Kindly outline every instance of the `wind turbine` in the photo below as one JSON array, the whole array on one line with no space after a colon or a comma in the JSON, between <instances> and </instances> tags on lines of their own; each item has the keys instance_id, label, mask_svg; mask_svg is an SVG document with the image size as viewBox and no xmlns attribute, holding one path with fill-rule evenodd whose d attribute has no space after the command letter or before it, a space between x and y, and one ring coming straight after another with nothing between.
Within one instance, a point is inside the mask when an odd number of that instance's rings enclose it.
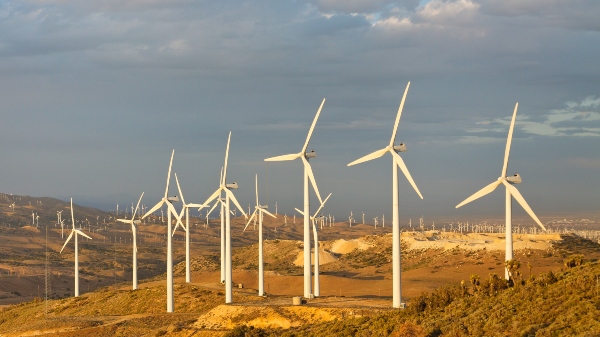
<instances>
[{"instance_id":1,"label":"wind turbine","mask_svg":"<svg viewBox=\"0 0 600 337\"><path fill-rule=\"evenodd\" d=\"M166 204L168 209L167 214L168 219L167 228L167 300L167 312L171 314L174 310L173 281L173 271L172 248L172 238L171 217L172 213L175 217L179 216L172 204L172 202L178 202L179 198L176 196L172 197L168 197L169 183L170 181L172 164L174 153L173 149L169 166L164 197L148 212L141 218L143 219Z\"/></svg>"},{"instance_id":2,"label":"wind turbine","mask_svg":"<svg viewBox=\"0 0 600 337\"><path fill-rule=\"evenodd\" d=\"M260 205L258 197L258 179L256 174L255 178L256 182L256 204L255 209L248 221L244 229L244 232L250 223L254 220L258 212L259 226L259 239L258 262L258 275L259 279L258 284L258 296L264 296L264 274L263 251L263 212L272 217L276 219L275 215L274 215L267 211L268 205L262 206Z\"/></svg>"},{"instance_id":3,"label":"wind turbine","mask_svg":"<svg viewBox=\"0 0 600 337\"><path fill-rule=\"evenodd\" d=\"M358 159L348 164L350 166L378 158L389 152L392 156L393 160L392 188L393 206L393 218L392 222L393 232L393 305L394 309L403 307L401 296L401 267L400 244L400 237L398 205L398 166L421 199L423 198L408 170L404 162L397 152L405 152L407 149L404 143L400 143L400 145L394 145L395 139L406 96L411 82L408 82L398 110L391 138L388 146Z\"/></svg>"},{"instance_id":4,"label":"wind turbine","mask_svg":"<svg viewBox=\"0 0 600 337\"><path fill-rule=\"evenodd\" d=\"M215 209L217 205L220 205L220 211L221 233L221 272L220 279L221 283L225 283L225 223L224 212L225 204L222 197L220 192L217 200L211 209L207 213L207 225L208 223L208 217L211 212ZM221 184L223 177L223 168L221 168L221 173L220 177L219 184Z\"/></svg>"},{"instance_id":5,"label":"wind turbine","mask_svg":"<svg viewBox=\"0 0 600 337\"><path fill-rule=\"evenodd\" d=\"M502 184L506 187L506 208L505 212L506 220L506 244L505 261L513 260L512 232L511 223L512 216L511 212L512 206L512 196L545 232L546 229L538 218L534 213L520 193L512 184L520 184L522 181L520 174L508 177L506 176L508 165L510 149L516 116L518 108L518 103L516 103L509 129L505 151L504 162L501 175L498 179L472 195L456 206L458 208L470 202L490 193ZM509 272L505 267L505 278L509 280Z\"/></svg>"},{"instance_id":6,"label":"wind turbine","mask_svg":"<svg viewBox=\"0 0 600 337\"><path fill-rule=\"evenodd\" d=\"M135 217L144 193L142 192L134 212L133 211L131 219L116 219L118 221L131 224L131 229L133 237L133 284L132 289L134 290L138 289L137 265L137 245L136 241L137 233L136 235L137 225L142 221L138 220L135 220Z\"/></svg>"},{"instance_id":7,"label":"wind turbine","mask_svg":"<svg viewBox=\"0 0 600 337\"><path fill-rule=\"evenodd\" d=\"M61 249L60 254L64 250L65 246L66 246L73 236L75 236L75 277L74 275L75 281L74 291L75 293L75 297L79 297L79 281L78 258L78 242L77 235L81 235L90 239L92 238L85 234L84 234L80 228L75 228L75 225L73 208L72 197L71 199L71 212L73 228L66 241Z\"/></svg>"},{"instance_id":8,"label":"wind turbine","mask_svg":"<svg viewBox=\"0 0 600 337\"><path fill-rule=\"evenodd\" d=\"M331 195L331 192L322 203L313 216L310 217L312 224L313 232L313 236L315 244L314 261L314 296L319 297L320 295L319 269L319 253L320 245L319 245L317 228L315 222L323 219L323 216L317 218L318 213L319 213ZM304 216L304 213L295 207L296 211Z\"/></svg>"},{"instance_id":9,"label":"wind turbine","mask_svg":"<svg viewBox=\"0 0 600 337\"><path fill-rule=\"evenodd\" d=\"M247 219L247 215L233 194L229 189L237 189L239 185L235 182L230 184L226 184L227 171L228 155L231 135L230 131L228 139L223 170L223 175L220 183L220 187L202 204L206 205L216 198L220 197L222 191L225 193L225 207L224 214L226 215L225 224L225 287L226 303L232 303L232 274L231 251L231 223L230 204L230 200L234 202L235 205Z\"/></svg>"},{"instance_id":10,"label":"wind turbine","mask_svg":"<svg viewBox=\"0 0 600 337\"><path fill-rule=\"evenodd\" d=\"M310 212L309 191L308 182L310 181L318 198L319 202L322 202L311 167L308 160L317 156L314 150L310 152L306 152L311 136L325 101L325 99L323 99L310 128L304 145L299 153L278 156L265 159L265 161L287 161L301 158L304 168L304 297L309 298L311 294L311 276L310 263L311 259L310 230Z\"/></svg>"},{"instance_id":11,"label":"wind turbine","mask_svg":"<svg viewBox=\"0 0 600 337\"><path fill-rule=\"evenodd\" d=\"M277 217L267 211L268 205L262 206L258 201L258 173L256 176L256 205L248 222L244 228L244 233L252 221L257 219L254 218L258 217L258 296L265 296L265 277L264 273L263 252L263 236L262 225L263 213L265 213L273 218L277 219ZM258 212L258 216L256 215Z\"/></svg>"},{"instance_id":12,"label":"wind turbine","mask_svg":"<svg viewBox=\"0 0 600 337\"><path fill-rule=\"evenodd\" d=\"M61 224L61 219L62 209L61 211L57 211L57 223L60 224ZM63 238L62 228L62 224L61 227L61 238Z\"/></svg>"},{"instance_id":13,"label":"wind turbine","mask_svg":"<svg viewBox=\"0 0 600 337\"><path fill-rule=\"evenodd\" d=\"M179 184L177 174L175 173L176 182L183 206L183 207L179 216L180 220L183 216L184 211L185 213L185 219L186 223L184 228L182 221L177 222L173 230L173 236L179 224L186 233L186 283L191 283L190 253L190 243L189 220L189 208L199 208L199 210L205 207L205 205L197 204L192 203L188 204L185 203L184 197Z\"/></svg>"}]
</instances>

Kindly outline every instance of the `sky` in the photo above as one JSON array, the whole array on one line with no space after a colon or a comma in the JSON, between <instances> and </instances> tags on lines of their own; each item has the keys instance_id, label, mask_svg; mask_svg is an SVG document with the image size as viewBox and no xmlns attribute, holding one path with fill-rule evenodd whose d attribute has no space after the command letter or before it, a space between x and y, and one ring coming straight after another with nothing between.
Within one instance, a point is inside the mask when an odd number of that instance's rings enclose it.
<instances>
[{"instance_id":1,"label":"sky","mask_svg":"<svg viewBox=\"0 0 600 337\"><path fill-rule=\"evenodd\" d=\"M55 197L108 210L134 202L145 191L143 203L152 207L163 195L171 150L175 149L173 171L177 173L187 202L202 202L217 188L228 135L232 131L227 180L241 186L235 193L242 206L254 205L255 177L258 173L260 202L291 216L303 201L301 162L264 163L266 157L299 152L322 99L327 98L309 145L319 156L310 161L322 196L334 193L323 210L341 220L365 211L367 221L385 214L391 220L392 159L390 155L349 168L347 163L388 145L401 96L409 80L410 85L396 140L407 144L408 152L400 153L424 198L420 199L403 176L399 177L401 223L420 217L504 216L504 188L458 209L454 206L500 176L509 123L516 102L519 106L508 171L523 176L518 188L539 218L600 212L600 4L596 1L518 0L477 0L387 1L383 0L209 1L169 0L25 0L0 2L0 192ZM526 214L515 202L513 206L515 217ZM169 195L179 194L173 179Z\"/></svg>"}]
</instances>

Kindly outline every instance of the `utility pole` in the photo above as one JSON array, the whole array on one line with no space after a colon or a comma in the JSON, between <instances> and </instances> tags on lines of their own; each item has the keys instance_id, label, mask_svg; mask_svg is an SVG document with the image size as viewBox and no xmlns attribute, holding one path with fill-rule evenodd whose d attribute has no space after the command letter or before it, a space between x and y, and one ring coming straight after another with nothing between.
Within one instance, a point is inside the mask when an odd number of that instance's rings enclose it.
<instances>
[{"instance_id":1,"label":"utility pole","mask_svg":"<svg viewBox=\"0 0 600 337\"><path fill-rule=\"evenodd\" d=\"M48 223L46 226L46 239L45 258L46 256L45 263L45 315L45 327L46 329L47 321L47 315L48 311L47 308L48 294L50 291L49 267L49 263L48 244Z\"/></svg>"}]
</instances>

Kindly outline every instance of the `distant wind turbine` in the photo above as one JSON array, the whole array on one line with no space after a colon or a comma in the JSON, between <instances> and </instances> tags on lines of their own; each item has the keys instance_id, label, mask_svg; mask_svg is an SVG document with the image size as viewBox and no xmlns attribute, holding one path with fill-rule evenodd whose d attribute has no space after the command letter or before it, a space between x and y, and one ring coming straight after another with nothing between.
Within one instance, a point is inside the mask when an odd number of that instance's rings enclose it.
<instances>
[{"instance_id":1,"label":"distant wind turbine","mask_svg":"<svg viewBox=\"0 0 600 337\"><path fill-rule=\"evenodd\" d=\"M75 228L75 224L72 199L71 197L71 212L73 229L72 230L60 251L61 254L64 249L73 236L75 236L75 251L74 249L75 255L75 277L74 275L75 282L74 291L75 295L73 296L78 297L79 295L79 281L78 258L78 235L81 235L89 239L93 239L82 232L81 228Z\"/></svg>"},{"instance_id":2,"label":"distant wind turbine","mask_svg":"<svg viewBox=\"0 0 600 337\"><path fill-rule=\"evenodd\" d=\"M221 191L225 193L225 208L224 212L226 216L225 223L225 278L225 289L226 303L233 303L232 290L232 278L231 243L231 225L230 202L231 200L247 219L247 215L233 194L229 189L238 189L238 185L236 182L229 184L226 183L228 156L230 144L231 133L230 131L228 139L225 157L225 161L223 171L223 176L220 182L220 187L203 203L204 205L208 204L213 200L221 195Z\"/></svg>"},{"instance_id":3,"label":"distant wind turbine","mask_svg":"<svg viewBox=\"0 0 600 337\"><path fill-rule=\"evenodd\" d=\"M274 215L267 211L268 205L263 206L259 204L258 191L258 179L256 174L256 204L255 209L248 221L244 229L244 232L250 223L258 217L259 221L259 234L258 242L259 240L258 255L258 278L259 276L258 285L258 296L264 296L264 274L263 251L263 214L266 214L276 219L275 215Z\"/></svg>"},{"instance_id":4,"label":"distant wind turbine","mask_svg":"<svg viewBox=\"0 0 600 337\"><path fill-rule=\"evenodd\" d=\"M185 221L186 223L184 228L182 221L177 222L173 230L173 236L178 226L182 227L186 234L186 283L190 283L191 281L190 251L190 242L189 219L189 208L199 208L199 210L205 207L205 205L192 203L186 205L184 198L178 179L176 172L175 177L178 190L183 206L178 218L181 219L185 211Z\"/></svg>"},{"instance_id":5,"label":"distant wind turbine","mask_svg":"<svg viewBox=\"0 0 600 337\"><path fill-rule=\"evenodd\" d=\"M314 296L319 298L320 294L320 286L319 263L319 258L320 244L319 244L317 228L315 222L323 219L323 216L317 218L318 214L321 210L331 195L331 192L322 203L313 216L310 217L312 223L314 243ZM304 215L303 212L296 208L294 209L300 214Z\"/></svg>"},{"instance_id":6,"label":"distant wind turbine","mask_svg":"<svg viewBox=\"0 0 600 337\"><path fill-rule=\"evenodd\" d=\"M137 265L137 226L140 222L140 220L134 220L137 213L138 208L144 194L143 192L142 192L134 212L133 211L131 219L117 219L117 221L130 224L133 237L133 278L132 283L133 281L132 289L134 290L138 289Z\"/></svg>"}]
</instances>

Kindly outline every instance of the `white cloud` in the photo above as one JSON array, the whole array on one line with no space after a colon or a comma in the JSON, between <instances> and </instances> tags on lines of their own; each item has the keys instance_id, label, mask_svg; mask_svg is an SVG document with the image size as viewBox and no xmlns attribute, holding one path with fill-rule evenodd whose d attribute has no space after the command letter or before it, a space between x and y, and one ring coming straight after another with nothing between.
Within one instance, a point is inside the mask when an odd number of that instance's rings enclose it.
<instances>
[{"instance_id":1,"label":"white cloud","mask_svg":"<svg viewBox=\"0 0 600 337\"><path fill-rule=\"evenodd\" d=\"M541 121L537 121L526 115L518 115L515 127L520 129L524 132L532 135L549 136L593 137L600 137L600 100L594 96L585 97L581 102L576 102L570 101L565 103L566 108L558 109L553 109L543 116ZM507 126L510 124L510 116L502 119L496 119L492 121L487 121L476 123L479 125L486 125L490 127L479 127L470 129L468 132L508 132L506 127L497 128L498 125Z\"/></svg>"}]
</instances>

